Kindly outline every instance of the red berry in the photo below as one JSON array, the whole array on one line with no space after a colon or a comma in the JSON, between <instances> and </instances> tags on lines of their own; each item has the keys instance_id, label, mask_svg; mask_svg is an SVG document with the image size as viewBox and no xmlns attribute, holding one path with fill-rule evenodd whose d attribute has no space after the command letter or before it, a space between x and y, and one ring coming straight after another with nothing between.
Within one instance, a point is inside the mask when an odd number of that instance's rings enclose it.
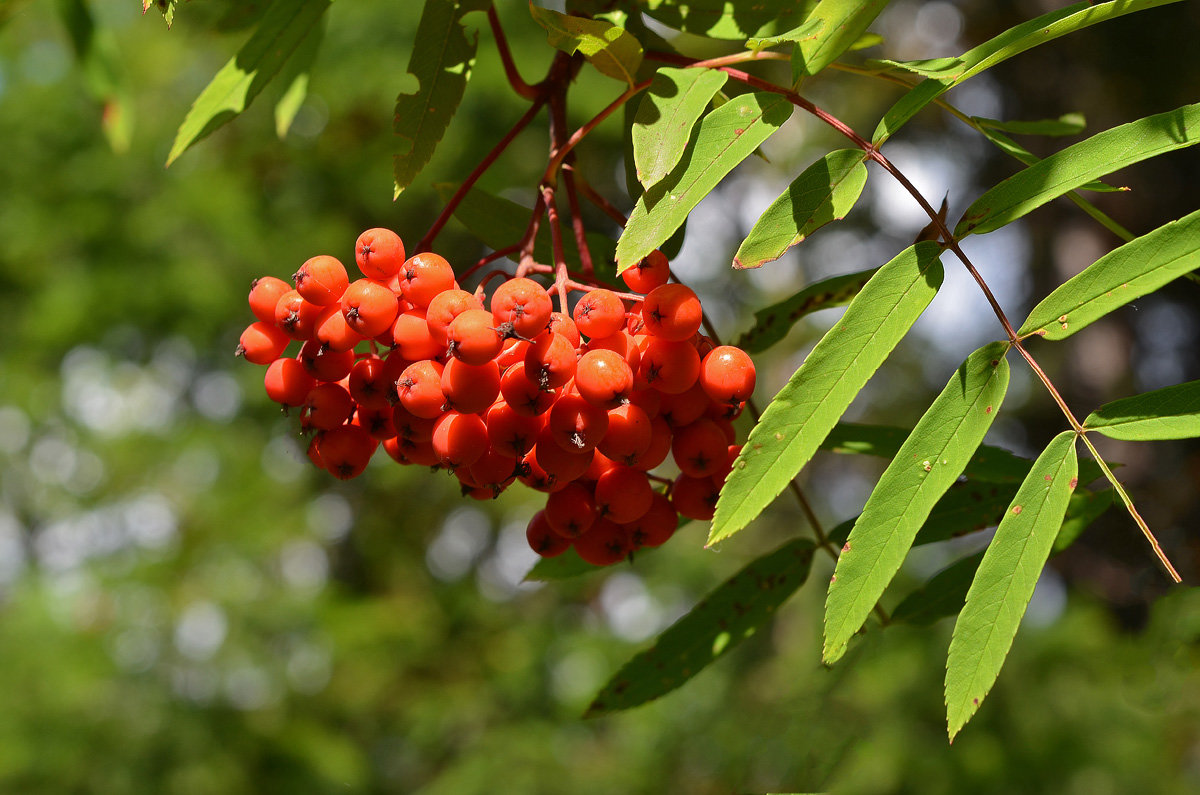
<instances>
[{"instance_id":1,"label":"red berry","mask_svg":"<svg viewBox=\"0 0 1200 795\"><path fill-rule=\"evenodd\" d=\"M535 338L529 345L524 359L526 376L544 390L554 389L563 386L575 375L578 356L576 347L572 345L568 339L560 334L547 332Z\"/></svg>"},{"instance_id":2,"label":"red berry","mask_svg":"<svg viewBox=\"0 0 1200 795\"><path fill-rule=\"evenodd\" d=\"M487 431L484 422L478 415L466 414L451 411L444 414L435 421L431 441L441 463L450 468L468 467L479 460L488 448Z\"/></svg>"},{"instance_id":3,"label":"red berry","mask_svg":"<svg viewBox=\"0 0 1200 795\"><path fill-rule=\"evenodd\" d=\"M646 295L642 308L642 317L647 331L654 336L671 341L681 341L690 339L698 330L702 324L703 312L699 298L691 289L681 284L667 284L656 288Z\"/></svg>"},{"instance_id":4,"label":"red berry","mask_svg":"<svg viewBox=\"0 0 1200 795\"><path fill-rule=\"evenodd\" d=\"M483 310L483 304L472 294L460 289L450 289L437 294L429 303L425 314L430 336L444 349L448 342L447 331L450 323L460 314L469 309Z\"/></svg>"},{"instance_id":5,"label":"red berry","mask_svg":"<svg viewBox=\"0 0 1200 795\"><path fill-rule=\"evenodd\" d=\"M490 302L491 310L498 326L510 328L514 334L527 338L532 338L544 332L552 314L552 302L546 290L538 283L530 279L522 277L510 279L499 286L494 292Z\"/></svg>"},{"instance_id":6,"label":"red berry","mask_svg":"<svg viewBox=\"0 0 1200 795\"><path fill-rule=\"evenodd\" d=\"M292 276L297 291L308 301L323 307L338 302L349 283L347 272L343 264L333 256L319 255L308 260Z\"/></svg>"},{"instance_id":7,"label":"red berry","mask_svg":"<svg viewBox=\"0 0 1200 795\"><path fill-rule=\"evenodd\" d=\"M669 264L665 255L660 250L655 250L645 258L626 270L621 274L622 278L632 291L644 294L649 293L654 289L667 283L670 275Z\"/></svg>"},{"instance_id":8,"label":"red berry","mask_svg":"<svg viewBox=\"0 0 1200 795\"><path fill-rule=\"evenodd\" d=\"M694 478L710 477L726 465L728 444L724 432L711 420L704 418L676 431L672 446L672 453L676 463L684 474Z\"/></svg>"},{"instance_id":9,"label":"red berry","mask_svg":"<svg viewBox=\"0 0 1200 795\"><path fill-rule=\"evenodd\" d=\"M361 427L354 425L343 425L325 432L320 436L317 447L322 464L331 474L340 479L348 479L358 476L366 467L378 443Z\"/></svg>"},{"instance_id":10,"label":"red berry","mask_svg":"<svg viewBox=\"0 0 1200 795\"><path fill-rule=\"evenodd\" d=\"M430 419L440 416L445 401L440 384L443 368L441 364L428 360L422 360L412 364L404 370L396 384L399 401L408 411L418 417Z\"/></svg>"},{"instance_id":11,"label":"red berry","mask_svg":"<svg viewBox=\"0 0 1200 795\"><path fill-rule=\"evenodd\" d=\"M327 431L346 423L354 411L355 403L349 392L338 383L322 383L316 385L309 391L301 411L301 426Z\"/></svg>"},{"instance_id":12,"label":"red berry","mask_svg":"<svg viewBox=\"0 0 1200 795\"><path fill-rule=\"evenodd\" d=\"M650 509L641 517L629 525L629 534L635 548L660 546L674 534L678 526L678 515L669 498L659 492L654 492Z\"/></svg>"},{"instance_id":13,"label":"red berry","mask_svg":"<svg viewBox=\"0 0 1200 795\"><path fill-rule=\"evenodd\" d=\"M419 309L413 309L398 315L392 327L393 344L407 360L414 361L422 359L434 359L445 352L445 344L437 342L431 335L425 312Z\"/></svg>"},{"instance_id":14,"label":"red berry","mask_svg":"<svg viewBox=\"0 0 1200 795\"><path fill-rule=\"evenodd\" d=\"M625 528L607 519L599 518L592 527L574 542L574 547L581 558L592 565L601 566L611 565L623 561L633 548L628 532Z\"/></svg>"},{"instance_id":15,"label":"red berry","mask_svg":"<svg viewBox=\"0 0 1200 795\"><path fill-rule=\"evenodd\" d=\"M272 276L266 276L253 280L248 298L251 310L259 321L274 324L276 320L275 311L280 298L292 289L285 281Z\"/></svg>"},{"instance_id":16,"label":"red berry","mask_svg":"<svg viewBox=\"0 0 1200 795\"><path fill-rule=\"evenodd\" d=\"M636 520L642 516L651 508L653 493L645 472L623 466L617 466L600 476L596 483L595 502L597 513L618 523L625 524Z\"/></svg>"},{"instance_id":17,"label":"red berry","mask_svg":"<svg viewBox=\"0 0 1200 795\"><path fill-rule=\"evenodd\" d=\"M671 501L678 513L688 518L703 521L712 519L719 496L720 486L711 478L693 478L683 474L677 477L672 486L670 497Z\"/></svg>"},{"instance_id":18,"label":"red berry","mask_svg":"<svg viewBox=\"0 0 1200 795\"><path fill-rule=\"evenodd\" d=\"M448 349L451 355L469 364L481 365L495 358L501 352L503 341L501 334L496 331L496 322L492 313L485 310L468 309L456 316L447 328Z\"/></svg>"},{"instance_id":19,"label":"red berry","mask_svg":"<svg viewBox=\"0 0 1200 795\"><path fill-rule=\"evenodd\" d=\"M651 338L642 354L637 375L638 386L649 386L667 395L682 393L695 384L700 370L700 358L694 347L687 341L670 341L658 338Z\"/></svg>"},{"instance_id":20,"label":"red berry","mask_svg":"<svg viewBox=\"0 0 1200 795\"><path fill-rule=\"evenodd\" d=\"M286 332L271 323L257 321L246 328L242 333L235 353L253 364L268 365L281 356L291 339Z\"/></svg>"},{"instance_id":21,"label":"red berry","mask_svg":"<svg viewBox=\"0 0 1200 795\"><path fill-rule=\"evenodd\" d=\"M607 409L612 408L626 401L634 386L634 378L633 373L625 359L615 352L601 349L588 351L577 362L575 376L575 384L580 395L593 404Z\"/></svg>"},{"instance_id":22,"label":"red berry","mask_svg":"<svg viewBox=\"0 0 1200 795\"><path fill-rule=\"evenodd\" d=\"M428 307L434 298L439 294L455 287L455 275L452 267L446 259L432 252L422 252L411 257L404 262L399 272L399 285L403 295L414 307L423 308Z\"/></svg>"},{"instance_id":23,"label":"red berry","mask_svg":"<svg viewBox=\"0 0 1200 795\"><path fill-rule=\"evenodd\" d=\"M729 404L740 403L749 399L754 390L756 379L755 366L749 355L740 349L732 346L720 346L710 351L703 359L699 381L707 394L714 402Z\"/></svg>"},{"instance_id":24,"label":"red berry","mask_svg":"<svg viewBox=\"0 0 1200 795\"><path fill-rule=\"evenodd\" d=\"M565 538L573 539L577 538L591 527L596 518L595 507L592 489L575 480L561 490L553 493L547 498L545 512L546 520L554 531Z\"/></svg>"},{"instance_id":25,"label":"red berry","mask_svg":"<svg viewBox=\"0 0 1200 795\"><path fill-rule=\"evenodd\" d=\"M296 290L289 290L280 297L275 309L274 320L275 325L286 333L290 338L298 340L306 340L312 337L323 308L306 300Z\"/></svg>"},{"instance_id":26,"label":"red berry","mask_svg":"<svg viewBox=\"0 0 1200 795\"><path fill-rule=\"evenodd\" d=\"M606 289L597 289L586 293L577 303L573 312L574 321L580 332L590 338L601 338L610 336L625 326L626 316L624 302L613 292Z\"/></svg>"},{"instance_id":27,"label":"red berry","mask_svg":"<svg viewBox=\"0 0 1200 795\"><path fill-rule=\"evenodd\" d=\"M493 404L499 394L501 379L498 367L494 361L488 361L481 365L471 365L452 357L445 365L441 380L441 388L448 406L456 411L466 414L483 412Z\"/></svg>"},{"instance_id":28,"label":"red berry","mask_svg":"<svg viewBox=\"0 0 1200 795\"><path fill-rule=\"evenodd\" d=\"M556 443L565 450L574 453L583 453L592 451L604 436L608 427L608 415L605 409L599 407L576 394L568 393L559 397L550 411L547 424Z\"/></svg>"},{"instance_id":29,"label":"red berry","mask_svg":"<svg viewBox=\"0 0 1200 795\"><path fill-rule=\"evenodd\" d=\"M366 339L375 337L391 327L399 311L398 298L388 287L380 282L364 278L357 280L349 285L341 298L340 305L348 325Z\"/></svg>"},{"instance_id":30,"label":"red berry","mask_svg":"<svg viewBox=\"0 0 1200 795\"><path fill-rule=\"evenodd\" d=\"M359 235L355 245L355 257L356 263L363 275L370 279L385 281L397 273L405 258L405 249L401 238L391 230L383 228L372 228Z\"/></svg>"},{"instance_id":31,"label":"red berry","mask_svg":"<svg viewBox=\"0 0 1200 795\"><path fill-rule=\"evenodd\" d=\"M563 553L570 545L570 541L553 532L544 516L544 511L538 511L528 524L526 534L528 542L532 550L542 557L553 557Z\"/></svg>"},{"instance_id":32,"label":"red berry","mask_svg":"<svg viewBox=\"0 0 1200 795\"><path fill-rule=\"evenodd\" d=\"M301 362L292 358L279 358L268 366L264 379L264 383L267 394L270 399L285 406L299 406L303 404L309 392L316 384L315 378L309 374Z\"/></svg>"}]
</instances>

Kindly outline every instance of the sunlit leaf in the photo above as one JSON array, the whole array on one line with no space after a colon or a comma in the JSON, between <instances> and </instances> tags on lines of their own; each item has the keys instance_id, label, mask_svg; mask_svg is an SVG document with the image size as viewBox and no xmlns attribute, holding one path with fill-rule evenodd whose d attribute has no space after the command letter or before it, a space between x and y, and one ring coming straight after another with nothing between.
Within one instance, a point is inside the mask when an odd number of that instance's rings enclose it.
<instances>
[{"instance_id":1,"label":"sunlit leaf","mask_svg":"<svg viewBox=\"0 0 1200 795\"><path fill-rule=\"evenodd\" d=\"M849 638L858 631L902 563L915 537L936 503L958 478L998 413L1008 386L1007 341L985 345L967 358L922 417L876 485L839 556L826 601L824 660L831 663L842 656Z\"/></svg>"},{"instance_id":2,"label":"sunlit leaf","mask_svg":"<svg viewBox=\"0 0 1200 795\"><path fill-rule=\"evenodd\" d=\"M393 167L394 195L399 196L410 184L431 157L457 110L474 64L478 36L468 36L460 20L462 15L473 9L470 5L454 0L425 0L408 65L408 72L416 77L418 85L416 92L399 94L396 101L393 128L397 141Z\"/></svg>"},{"instance_id":3,"label":"sunlit leaf","mask_svg":"<svg viewBox=\"0 0 1200 795\"><path fill-rule=\"evenodd\" d=\"M1028 166L1038 163L1041 159L997 129L981 126L980 130L985 138L1011 157ZM1120 187L1112 186L1099 180L1092 180L1080 185L1078 189L1096 192L1117 192L1125 189Z\"/></svg>"},{"instance_id":4,"label":"sunlit leaf","mask_svg":"<svg viewBox=\"0 0 1200 795\"><path fill-rule=\"evenodd\" d=\"M696 126L684 157L669 174L643 193L630 216L617 248L618 271L624 270L643 258L670 237L696 205L736 166L777 130L791 115L793 106L785 97L769 92L756 92L738 96L705 116Z\"/></svg>"},{"instance_id":5,"label":"sunlit leaf","mask_svg":"<svg viewBox=\"0 0 1200 795\"><path fill-rule=\"evenodd\" d=\"M887 4L888 0L819 0L808 19L824 23L817 37L798 39L794 57L800 60L799 68L806 75L816 75L851 47L865 31Z\"/></svg>"},{"instance_id":6,"label":"sunlit leaf","mask_svg":"<svg viewBox=\"0 0 1200 795\"><path fill-rule=\"evenodd\" d=\"M744 528L784 489L811 457L863 386L932 300L942 282L941 248L927 241L910 247L879 269L766 409L750 434L721 493L707 544L712 545Z\"/></svg>"},{"instance_id":7,"label":"sunlit leaf","mask_svg":"<svg viewBox=\"0 0 1200 795\"><path fill-rule=\"evenodd\" d=\"M1148 158L1200 142L1200 102L1145 118L1107 130L1064 149L1017 173L986 192L969 207L954 231L956 237L993 231L1053 199L1095 178Z\"/></svg>"},{"instance_id":8,"label":"sunlit leaf","mask_svg":"<svg viewBox=\"0 0 1200 795\"><path fill-rule=\"evenodd\" d=\"M1075 491L1071 496L1063 523L1054 541L1052 554L1057 554L1072 545L1082 533L1089 526L1115 504L1116 496L1112 488L1093 492L1084 490ZM1079 483L1083 483L1081 477Z\"/></svg>"},{"instance_id":9,"label":"sunlit leaf","mask_svg":"<svg viewBox=\"0 0 1200 795\"><path fill-rule=\"evenodd\" d=\"M637 0L638 6L651 18L677 30L717 39L744 40L750 37L770 36L799 26L806 18L814 3L810 0L799 2L795 0L756 0L752 2L731 2L727 0Z\"/></svg>"},{"instance_id":10,"label":"sunlit leaf","mask_svg":"<svg viewBox=\"0 0 1200 795\"><path fill-rule=\"evenodd\" d=\"M1075 135L1083 131L1086 126L1086 119L1082 113L1069 113L1054 119L1047 119L1030 121L1010 120L999 120L980 117L971 117L982 127L1014 134L1053 136Z\"/></svg>"},{"instance_id":11,"label":"sunlit leaf","mask_svg":"<svg viewBox=\"0 0 1200 795\"><path fill-rule=\"evenodd\" d=\"M824 30L825 20L817 18L811 18L795 28L776 35L763 37L753 37L746 40L745 45L748 50L757 51L787 43L797 43L801 41L814 39Z\"/></svg>"},{"instance_id":12,"label":"sunlit leaf","mask_svg":"<svg viewBox=\"0 0 1200 795\"><path fill-rule=\"evenodd\" d=\"M963 62L957 58L936 58L910 61L897 61L885 59L872 59L867 62L867 67L878 68L889 71L897 70L922 76L936 78L961 73Z\"/></svg>"},{"instance_id":13,"label":"sunlit leaf","mask_svg":"<svg viewBox=\"0 0 1200 795\"><path fill-rule=\"evenodd\" d=\"M1200 268L1200 210L1166 224L1110 252L1057 288L1034 308L1017 334L1037 334L1051 340L1064 339L1128 302L1154 291L1190 271Z\"/></svg>"},{"instance_id":14,"label":"sunlit leaf","mask_svg":"<svg viewBox=\"0 0 1200 795\"><path fill-rule=\"evenodd\" d=\"M281 79L286 80L288 87L276 104L274 112L277 136L282 139L286 136L296 116L307 97L311 73L323 37L324 29L323 24L317 24L301 43L281 74Z\"/></svg>"},{"instance_id":15,"label":"sunlit leaf","mask_svg":"<svg viewBox=\"0 0 1200 795\"><path fill-rule=\"evenodd\" d=\"M637 110L631 133L632 144L637 177L642 185L650 187L667 175L678 163L684 152L696 123L707 108L712 97L726 82L727 74L721 70L683 69L664 67L657 71L648 90L644 93Z\"/></svg>"},{"instance_id":16,"label":"sunlit leaf","mask_svg":"<svg viewBox=\"0 0 1200 795\"><path fill-rule=\"evenodd\" d=\"M947 660L945 691L949 737L951 741L977 710L997 678L1060 527L1071 495L1076 485L1077 460L1074 431L1065 431L1054 438L1037 460L1001 522L981 562L955 626Z\"/></svg>"},{"instance_id":17,"label":"sunlit leaf","mask_svg":"<svg viewBox=\"0 0 1200 795\"><path fill-rule=\"evenodd\" d=\"M226 63L194 102L179 129L167 159L168 166L191 146L243 112L297 50L330 5L331 0L277 0L270 7L247 42L231 60Z\"/></svg>"},{"instance_id":18,"label":"sunlit leaf","mask_svg":"<svg viewBox=\"0 0 1200 795\"><path fill-rule=\"evenodd\" d=\"M1110 2L1095 4L1080 2L1064 8L1055 10L1014 27L958 57L964 64L960 73L924 80L897 101L886 113L872 136L872 143L879 145L889 138L905 123L944 92L989 68L1031 48L1092 25L1130 13L1179 1L1175 0L1111 0Z\"/></svg>"},{"instance_id":19,"label":"sunlit leaf","mask_svg":"<svg viewBox=\"0 0 1200 795\"><path fill-rule=\"evenodd\" d=\"M630 660L604 687L587 710L586 716L591 717L636 706L657 698L677 688L754 633L770 619L780 604L806 581L815 549L808 539L797 539L754 561L717 588L687 614L659 636L653 647Z\"/></svg>"},{"instance_id":20,"label":"sunlit leaf","mask_svg":"<svg viewBox=\"0 0 1200 795\"><path fill-rule=\"evenodd\" d=\"M814 231L824 225L844 217L858 200L868 177L863 154L859 149L843 149L829 153L805 169L760 217L735 254L734 263L735 268L755 268L779 258L790 248L798 244Z\"/></svg>"},{"instance_id":21,"label":"sunlit leaf","mask_svg":"<svg viewBox=\"0 0 1200 795\"><path fill-rule=\"evenodd\" d=\"M534 5L531 0L529 4L530 12L536 22L548 31L547 41L554 47L568 54L580 53L602 74L632 85L643 58L642 46L634 36L611 22L600 19L592 19L564 14Z\"/></svg>"},{"instance_id":22,"label":"sunlit leaf","mask_svg":"<svg viewBox=\"0 0 1200 795\"><path fill-rule=\"evenodd\" d=\"M1121 440L1142 441L1180 439L1200 436L1200 381L1192 381L1117 400L1104 405L1085 419L1083 425L1086 430L1095 430L1108 437Z\"/></svg>"}]
</instances>

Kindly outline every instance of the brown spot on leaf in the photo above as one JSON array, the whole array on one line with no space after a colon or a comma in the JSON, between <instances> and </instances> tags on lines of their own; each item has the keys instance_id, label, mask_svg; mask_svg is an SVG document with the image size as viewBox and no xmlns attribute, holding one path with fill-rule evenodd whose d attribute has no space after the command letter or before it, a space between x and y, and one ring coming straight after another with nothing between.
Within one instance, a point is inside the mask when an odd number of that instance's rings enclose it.
<instances>
[{"instance_id":1,"label":"brown spot on leaf","mask_svg":"<svg viewBox=\"0 0 1200 795\"><path fill-rule=\"evenodd\" d=\"M989 414L993 411L993 407L989 405L985 409L985 414Z\"/></svg>"},{"instance_id":2,"label":"brown spot on leaf","mask_svg":"<svg viewBox=\"0 0 1200 795\"><path fill-rule=\"evenodd\" d=\"M1012 512L1014 515L1018 515L1022 512L1023 508L1021 505L1017 505L1012 508Z\"/></svg>"},{"instance_id":3,"label":"brown spot on leaf","mask_svg":"<svg viewBox=\"0 0 1200 795\"><path fill-rule=\"evenodd\" d=\"M1073 477L1069 483L1069 490L1073 490L1077 487L1078 481L1078 477Z\"/></svg>"}]
</instances>

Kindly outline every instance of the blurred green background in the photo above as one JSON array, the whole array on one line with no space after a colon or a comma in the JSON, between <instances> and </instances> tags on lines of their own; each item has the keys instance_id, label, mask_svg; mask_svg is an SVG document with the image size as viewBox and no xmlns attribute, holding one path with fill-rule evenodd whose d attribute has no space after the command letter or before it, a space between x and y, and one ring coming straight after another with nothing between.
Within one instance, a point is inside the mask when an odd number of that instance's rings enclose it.
<instances>
[{"instance_id":1,"label":"blurred green background","mask_svg":"<svg viewBox=\"0 0 1200 795\"><path fill-rule=\"evenodd\" d=\"M507 92L487 29L462 110L428 171L394 204L391 199L391 111L403 78L420 4L334 4L309 95L286 139L276 138L270 87L249 112L164 169L162 164L189 103L248 34L242 16L260 4L198 0L180 5L172 30L133 2L89 4L111 73L77 56L64 21L78 4L0 2L0 640L0 790L7 792L168 793L332 792L515 793L944 792L1183 793L1200 791L1200 597L1192 587L1169 588L1128 517L1113 509L1047 571L994 692L953 746L946 745L941 683L951 624L872 631L832 670L818 663L825 561L767 629L669 697L625 714L581 721L590 698L631 654L752 557L805 530L797 511L783 501L735 541L706 553L699 525L634 563L557 584L520 583L532 560L523 533L537 496L513 490L492 504L462 500L449 477L402 469L381 456L357 482L338 483L307 465L294 425L261 394L261 369L233 358L252 277L286 276L316 252L348 258L359 230L389 225L414 244L440 209L433 185L461 179L523 109ZM877 175L852 216L761 273L730 273L728 258L757 215L807 162L838 143L814 122L799 119L763 148L771 162L750 162L699 208L676 269L700 290L725 335L746 329L751 312L814 278L881 264L924 226ZM1200 23L1196 5L1183 3L1096 28L1016 59L950 97L977 114L1034 119L1083 110L1092 131L1191 101L1200 76L1188 42ZM1116 314L1068 346L1035 350L1081 412L1116 397L1198 377L1199 288L1183 282ZM977 320L981 298L949 277L943 296L851 410L857 420L911 424L963 355L1000 331ZM1116 242L1063 202L977 244L986 275L1015 315ZM1200 455L1195 444L1111 445L1110 453L1188 582L1197 582ZM952 55L1043 9L1041 3L894 2L879 22L888 58ZM957 209L1015 166L932 112L889 146L930 197L949 191ZM1139 234L1196 208L1197 154L1188 149L1113 177L1133 193L1098 197L1103 207ZM883 464L821 455L802 479L830 524L856 513ZM1049 401L1014 369L1013 393L990 441L1033 455L1062 425ZM897 91L851 75L814 82L813 97L866 130ZM482 183L528 205L545 151L544 127L533 126ZM619 124L606 125L580 151L580 171L626 210ZM818 315L760 362L759 401L766 403L831 320ZM526 78L539 77L552 53L518 1L498 4ZM978 538L917 554L887 599L892 604L932 571L986 541ZM571 101L578 124L617 94L616 84L585 72ZM465 265L487 252L452 223L437 250ZM123 98L129 139L105 137L103 95L111 87ZM1036 152L1062 143L1029 140Z\"/></svg>"}]
</instances>

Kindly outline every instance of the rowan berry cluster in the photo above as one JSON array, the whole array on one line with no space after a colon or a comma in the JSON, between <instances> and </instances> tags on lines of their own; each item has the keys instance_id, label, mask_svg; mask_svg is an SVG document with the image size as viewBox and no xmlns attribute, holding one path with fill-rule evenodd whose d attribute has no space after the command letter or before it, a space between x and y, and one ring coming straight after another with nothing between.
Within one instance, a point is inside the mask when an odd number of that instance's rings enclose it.
<instances>
[{"instance_id":1,"label":"rowan berry cluster","mask_svg":"<svg viewBox=\"0 0 1200 795\"><path fill-rule=\"evenodd\" d=\"M271 400L299 410L301 429L310 436L308 456L315 465L344 480L361 474L379 445L397 462L451 470L471 498L492 499L517 480L548 495L546 506L530 522L526 537L540 555L555 556L573 545L583 559L598 566L617 562L638 548L663 544L674 532L680 517L710 520L720 488L739 451L732 423L755 387L755 369L748 355L736 347L718 346L700 332L703 310L693 290L669 281L668 259L657 251L621 276L633 294L598 288L586 289L569 316L555 311L548 290L533 279L511 276L493 291L485 309L483 288L473 293L460 289L452 265L434 252L406 257L403 242L393 231L378 228L364 231L355 243L355 260L363 277L352 282L343 264L333 256L313 256L293 275L293 285L269 275L254 281L248 299L256 320L242 334L237 354L266 367L265 388ZM680 472L673 480L652 474L670 455ZM284 356L292 341L301 343L297 355Z\"/></svg>"}]
</instances>

